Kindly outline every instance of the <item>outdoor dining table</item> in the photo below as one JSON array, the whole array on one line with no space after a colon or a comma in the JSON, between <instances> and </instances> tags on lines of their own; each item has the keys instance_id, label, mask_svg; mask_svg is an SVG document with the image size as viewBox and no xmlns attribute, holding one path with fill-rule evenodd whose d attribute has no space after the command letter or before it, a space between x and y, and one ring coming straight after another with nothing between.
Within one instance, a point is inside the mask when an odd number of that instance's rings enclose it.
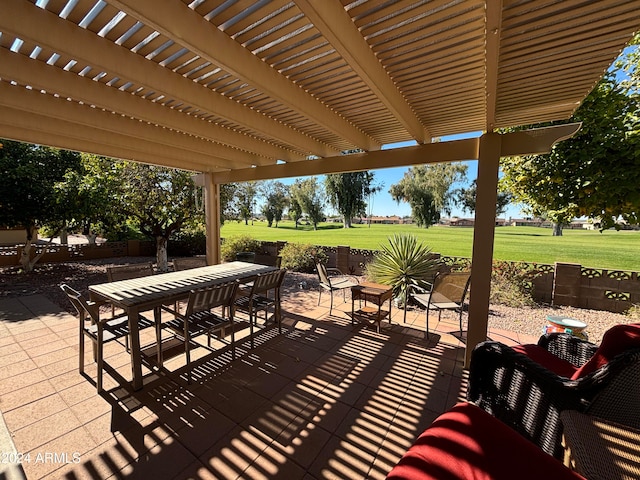
<instances>
[{"instance_id":1,"label":"outdoor dining table","mask_svg":"<svg viewBox=\"0 0 640 480\"><path fill-rule=\"evenodd\" d=\"M158 274L130 279L93 285L89 287L90 297L92 301L106 301L126 311L129 319L130 339L130 349L132 372L132 385L134 390L139 390L143 387L142 376L142 360L138 322L131 319L137 319L140 311L154 310L156 321L160 323L161 307L187 298L191 290L207 287L236 280L247 281L259 274L277 270L277 267L268 266L238 261L226 263L174 272Z\"/></svg>"}]
</instances>

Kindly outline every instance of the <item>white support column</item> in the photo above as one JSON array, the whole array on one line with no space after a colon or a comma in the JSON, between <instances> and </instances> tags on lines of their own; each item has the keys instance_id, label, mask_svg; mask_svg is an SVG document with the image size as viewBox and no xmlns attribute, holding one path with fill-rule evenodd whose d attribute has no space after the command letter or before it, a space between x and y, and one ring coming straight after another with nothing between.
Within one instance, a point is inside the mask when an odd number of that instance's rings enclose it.
<instances>
[{"instance_id":1,"label":"white support column","mask_svg":"<svg viewBox=\"0 0 640 480\"><path fill-rule=\"evenodd\" d=\"M205 202L206 234L206 246L207 264L211 265L220 263L220 185L213 182L213 175L210 173L204 173Z\"/></svg>"},{"instance_id":2,"label":"white support column","mask_svg":"<svg viewBox=\"0 0 640 480\"><path fill-rule=\"evenodd\" d=\"M492 133L486 133L481 137L479 150L476 205L472 257L469 314L465 358L465 366L469 365L472 351L477 344L486 340L488 327L489 300L490 292L496 213L497 187L502 138L500 134Z\"/></svg>"}]
</instances>

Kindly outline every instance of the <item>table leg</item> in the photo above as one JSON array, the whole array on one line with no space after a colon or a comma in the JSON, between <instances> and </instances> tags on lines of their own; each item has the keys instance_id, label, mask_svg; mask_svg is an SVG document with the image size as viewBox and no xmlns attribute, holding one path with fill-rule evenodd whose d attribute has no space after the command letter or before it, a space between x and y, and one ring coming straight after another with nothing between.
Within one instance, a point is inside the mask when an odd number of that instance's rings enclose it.
<instances>
[{"instance_id":1,"label":"table leg","mask_svg":"<svg viewBox=\"0 0 640 480\"><path fill-rule=\"evenodd\" d=\"M130 349L132 373L133 380L132 381L133 390L139 390L143 388L142 375L141 360L140 341L138 320L139 312L137 307L129 307L127 311L129 324L130 340Z\"/></svg>"},{"instance_id":2,"label":"table leg","mask_svg":"<svg viewBox=\"0 0 640 480\"><path fill-rule=\"evenodd\" d=\"M161 307L155 307L154 310L154 317L156 333L157 347L157 362L158 368L162 368L163 364L162 345L162 328Z\"/></svg>"},{"instance_id":3,"label":"table leg","mask_svg":"<svg viewBox=\"0 0 640 480\"><path fill-rule=\"evenodd\" d=\"M354 303L355 305L354 294L352 290L352 296L351 294L352 300L352 307L351 324L354 325L355 314Z\"/></svg>"}]
</instances>

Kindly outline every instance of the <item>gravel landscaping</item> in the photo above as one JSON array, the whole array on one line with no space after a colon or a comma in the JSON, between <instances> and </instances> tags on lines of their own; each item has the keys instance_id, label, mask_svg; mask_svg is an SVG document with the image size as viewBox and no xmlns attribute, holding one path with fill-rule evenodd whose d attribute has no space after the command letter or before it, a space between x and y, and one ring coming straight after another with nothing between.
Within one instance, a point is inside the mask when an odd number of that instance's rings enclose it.
<instances>
[{"instance_id":1,"label":"gravel landscaping","mask_svg":"<svg viewBox=\"0 0 640 480\"><path fill-rule=\"evenodd\" d=\"M106 266L111 265L119 265L127 263L148 262L150 257L122 257L80 262L55 263L36 265L35 271L28 274L20 273L18 267L0 267L0 298L27 295L42 294L64 309L73 313L72 307L58 285L66 283L76 289L86 292L88 286L95 283L106 282ZM590 341L599 343L604 332L613 325L638 321L622 314L569 307L542 306L531 308L513 308L500 305L491 305L489 321L490 327L536 336L540 335L545 324L547 315L565 316L585 321L588 326L586 330ZM318 283L315 274L290 273L285 277L284 292L289 292L303 288L307 290L317 290Z\"/></svg>"}]
</instances>

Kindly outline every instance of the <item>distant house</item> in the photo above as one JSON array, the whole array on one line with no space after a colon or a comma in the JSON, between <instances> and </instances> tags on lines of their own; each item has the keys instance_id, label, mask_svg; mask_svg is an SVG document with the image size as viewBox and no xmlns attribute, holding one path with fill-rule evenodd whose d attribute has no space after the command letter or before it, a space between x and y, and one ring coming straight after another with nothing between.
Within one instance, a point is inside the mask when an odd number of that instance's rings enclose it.
<instances>
[{"instance_id":1,"label":"distant house","mask_svg":"<svg viewBox=\"0 0 640 480\"><path fill-rule=\"evenodd\" d=\"M514 226L532 226L539 227L543 226L543 221L537 218L533 219L527 218L525 219L510 219L509 225Z\"/></svg>"},{"instance_id":2,"label":"distant house","mask_svg":"<svg viewBox=\"0 0 640 480\"><path fill-rule=\"evenodd\" d=\"M371 217L363 219L363 223L382 224L409 224L413 223L412 218L408 217L403 218L399 216L371 216Z\"/></svg>"},{"instance_id":3,"label":"distant house","mask_svg":"<svg viewBox=\"0 0 640 480\"><path fill-rule=\"evenodd\" d=\"M445 223L449 226L456 227L473 227L475 223L474 219L470 218L462 218L454 217L449 219L448 218L448 223Z\"/></svg>"},{"instance_id":4,"label":"distant house","mask_svg":"<svg viewBox=\"0 0 640 480\"><path fill-rule=\"evenodd\" d=\"M475 224L475 218L467 218L451 217L453 218L448 218L441 220L440 224L445 226L460 227L473 227ZM506 224L506 222L504 219L496 218L495 223L496 226L502 226Z\"/></svg>"}]
</instances>

